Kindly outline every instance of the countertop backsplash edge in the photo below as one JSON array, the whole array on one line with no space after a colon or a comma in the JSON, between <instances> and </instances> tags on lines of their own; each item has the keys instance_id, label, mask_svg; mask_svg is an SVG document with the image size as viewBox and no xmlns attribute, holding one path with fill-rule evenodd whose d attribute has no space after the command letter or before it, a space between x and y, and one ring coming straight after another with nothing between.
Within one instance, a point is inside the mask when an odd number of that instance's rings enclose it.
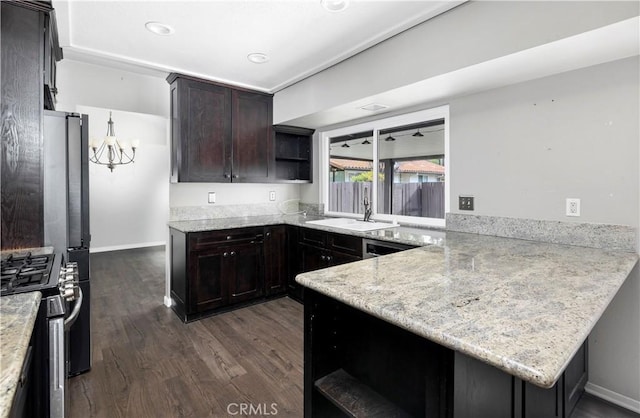
<instances>
[{"instance_id":1,"label":"countertop backsplash edge","mask_svg":"<svg viewBox=\"0 0 640 418\"><path fill-rule=\"evenodd\" d=\"M637 239L638 230L634 227L623 225L553 221L491 216L448 213L446 219L447 231L468 233L559 244L629 252L638 252Z\"/></svg>"}]
</instances>

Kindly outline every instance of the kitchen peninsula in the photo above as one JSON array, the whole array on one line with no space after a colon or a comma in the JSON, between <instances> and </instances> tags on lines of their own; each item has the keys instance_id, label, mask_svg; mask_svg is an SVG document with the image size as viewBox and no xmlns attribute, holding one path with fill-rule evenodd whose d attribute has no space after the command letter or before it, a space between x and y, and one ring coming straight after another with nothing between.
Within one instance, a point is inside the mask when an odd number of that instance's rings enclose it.
<instances>
[{"instance_id":1,"label":"kitchen peninsula","mask_svg":"<svg viewBox=\"0 0 640 418\"><path fill-rule=\"evenodd\" d=\"M377 413L413 416L569 416L586 381L586 338L639 259L636 254L454 232L447 232L442 246L429 246L298 275L296 280L305 287L305 417L335 415L340 411L357 410L371 417Z\"/></svg>"}]
</instances>

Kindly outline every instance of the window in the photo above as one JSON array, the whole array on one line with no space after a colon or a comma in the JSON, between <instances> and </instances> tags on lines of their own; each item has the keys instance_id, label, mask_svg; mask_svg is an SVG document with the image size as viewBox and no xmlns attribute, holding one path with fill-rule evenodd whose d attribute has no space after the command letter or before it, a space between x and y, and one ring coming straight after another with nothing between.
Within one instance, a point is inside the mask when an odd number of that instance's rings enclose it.
<instances>
[{"instance_id":1,"label":"window","mask_svg":"<svg viewBox=\"0 0 640 418\"><path fill-rule=\"evenodd\" d=\"M322 185L325 214L356 217L363 214L365 201L371 204L374 219L438 226L444 226L444 218L448 208L449 185L448 180L448 106L388 118L322 133L324 178L327 182Z\"/></svg>"}]
</instances>

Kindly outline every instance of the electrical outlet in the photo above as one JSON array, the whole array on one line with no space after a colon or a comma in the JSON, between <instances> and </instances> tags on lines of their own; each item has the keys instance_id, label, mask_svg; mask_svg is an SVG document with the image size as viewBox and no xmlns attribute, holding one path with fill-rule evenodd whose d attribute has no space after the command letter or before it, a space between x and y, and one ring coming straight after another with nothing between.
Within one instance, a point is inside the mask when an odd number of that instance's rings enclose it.
<instances>
[{"instance_id":1,"label":"electrical outlet","mask_svg":"<svg viewBox=\"0 0 640 418\"><path fill-rule=\"evenodd\" d=\"M566 201L566 216L580 217L580 199L578 198L567 198Z\"/></svg>"},{"instance_id":2,"label":"electrical outlet","mask_svg":"<svg viewBox=\"0 0 640 418\"><path fill-rule=\"evenodd\" d=\"M269 200L271 201L275 201L276 199L276 192L274 191L270 191L269 194Z\"/></svg>"},{"instance_id":3,"label":"electrical outlet","mask_svg":"<svg viewBox=\"0 0 640 418\"><path fill-rule=\"evenodd\" d=\"M474 197L472 196L459 196L459 210L463 210L472 211L474 210Z\"/></svg>"},{"instance_id":4,"label":"electrical outlet","mask_svg":"<svg viewBox=\"0 0 640 418\"><path fill-rule=\"evenodd\" d=\"M216 202L216 193L214 192L208 192L208 203L212 204Z\"/></svg>"}]
</instances>

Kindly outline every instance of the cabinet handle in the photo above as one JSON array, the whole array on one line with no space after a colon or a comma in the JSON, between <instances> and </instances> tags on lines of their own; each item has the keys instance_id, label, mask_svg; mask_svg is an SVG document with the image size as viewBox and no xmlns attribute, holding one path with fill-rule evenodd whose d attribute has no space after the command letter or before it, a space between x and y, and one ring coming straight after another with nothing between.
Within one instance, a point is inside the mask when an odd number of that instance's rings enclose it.
<instances>
[{"instance_id":1,"label":"cabinet handle","mask_svg":"<svg viewBox=\"0 0 640 418\"><path fill-rule=\"evenodd\" d=\"M332 259L332 257L331 256L327 256L327 261L331 261Z\"/></svg>"},{"instance_id":2,"label":"cabinet handle","mask_svg":"<svg viewBox=\"0 0 640 418\"><path fill-rule=\"evenodd\" d=\"M320 259L322 260L326 260L328 258L324 255L321 255Z\"/></svg>"},{"instance_id":3,"label":"cabinet handle","mask_svg":"<svg viewBox=\"0 0 640 418\"><path fill-rule=\"evenodd\" d=\"M227 240L231 240L232 239L232 235L231 237L230 235L226 237Z\"/></svg>"},{"instance_id":4,"label":"cabinet handle","mask_svg":"<svg viewBox=\"0 0 640 418\"><path fill-rule=\"evenodd\" d=\"M266 235L266 237L270 237L271 236L271 232L267 232Z\"/></svg>"},{"instance_id":5,"label":"cabinet handle","mask_svg":"<svg viewBox=\"0 0 640 418\"><path fill-rule=\"evenodd\" d=\"M231 176L233 177L232 178L236 179L239 177L237 176L239 175L235 174Z\"/></svg>"},{"instance_id":6,"label":"cabinet handle","mask_svg":"<svg viewBox=\"0 0 640 418\"><path fill-rule=\"evenodd\" d=\"M224 252L223 257L228 257L229 253L228 255L228 252Z\"/></svg>"},{"instance_id":7,"label":"cabinet handle","mask_svg":"<svg viewBox=\"0 0 640 418\"><path fill-rule=\"evenodd\" d=\"M235 251L231 251L230 255L233 256L237 255L236 254L236 252Z\"/></svg>"}]
</instances>

